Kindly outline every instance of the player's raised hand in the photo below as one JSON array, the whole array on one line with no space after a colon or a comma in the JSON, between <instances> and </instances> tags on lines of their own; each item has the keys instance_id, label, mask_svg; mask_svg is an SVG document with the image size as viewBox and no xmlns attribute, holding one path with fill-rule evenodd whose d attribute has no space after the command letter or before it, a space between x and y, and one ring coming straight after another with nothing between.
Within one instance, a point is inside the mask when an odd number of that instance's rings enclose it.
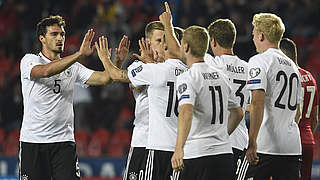
<instances>
[{"instance_id":1,"label":"player's raised hand","mask_svg":"<svg viewBox=\"0 0 320 180\"><path fill-rule=\"evenodd\" d=\"M139 55L135 53L132 55L134 56L140 60L145 63L150 63L155 62L155 61L153 57L153 52L150 46L150 43L148 42L143 38L142 37L139 41L139 43L140 51L141 55Z\"/></svg>"},{"instance_id":2,"label":"player's raised hand","mask_svg":"<svg viewBox=\"0 0 320 180\"><path fill-rule=\"evenodd\" d=\"M129 51L130 45L130 41L127 36L124 35L121 40L119 44L118 48L115 49L116 54L115 54L116 56L115 61L114 63L118 65L118 64L122 64L125 59L127 56Z\"/></svg>"},{"instance_id":3,"label":"player's raised hand","mask_svg":"<svg viewBox=\"0 0 320 180\"><path fill-rule=\"evenodd\" d=\"M102 37L99 37L99 45L96 41L95 44L95 46L97 50L98 55L100 60L103 62L107 60L110 60L111 52L112 51L108 48L108 44L107 37L106 39L103 35Z\"/></svg>"},{"instance_id":4,"label":"player's raised hand","mask_svg":"<svg viewBox=\"0 0 320 180\"><path fill-rule=\"evenodd\" d=\"M159 17L159 19L161 22L165 27L165 28L167 27L171 27L172 25L172 16L170 8L168 2L165 2L165 10L166 8L165 12L162 13Z\"/></svg>"},{"instance_id":5,"label":"player's raised hand","mask_svg":"<svg viewBox=\"0 0 320 180\"><path fill-rule=\"evenodd\" d=\"M95 46L91 46L92 41L95 34L96 33L92 30L94 29L89 29L87 33L86 33L84 38L80 47L80 50L79 51L82 56L87 56L91 54L94 50Z\"/></svg>"},{"instance_id":6,"label":"player's raised hand","mask_svg":"<svg viewBox=\"0 0 320 180\"><path fill-rule=\"evenodd\" d=\"M183 159L184 155L184 152L182 148L178 149L176 149L171 159L171 162L173 170L178 171L182 171L184 167Z\"/></svg>"},{"instance_id":7,"label":"player's raised hand","mask_svg":"<svg viewBox=\"0 0 320 180\"><path fill-rule=\"evenodd\" d=\"M258 158L256 151L257 151L257 144L258 143L254 142L249 141L248 149L246 151L246 157L249 163L252 164L257 164L259 160L259 156Z\"/></svg>"}]
</instances>

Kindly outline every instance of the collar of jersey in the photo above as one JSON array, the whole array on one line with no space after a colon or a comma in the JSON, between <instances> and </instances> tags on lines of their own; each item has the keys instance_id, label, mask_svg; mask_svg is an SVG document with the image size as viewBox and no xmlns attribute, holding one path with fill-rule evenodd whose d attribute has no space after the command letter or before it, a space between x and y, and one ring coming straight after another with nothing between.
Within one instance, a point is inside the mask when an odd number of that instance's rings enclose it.
<instances>
[{"instance_id":1,"label":"collar of jersey","mask_svg":"<svg viewBox=\"0 0 320 180\"><path fill-rule=\"evenodd\" d=\"M238 58L238 56L236 55L235 55L224 54L219 57L222 57L235 58L239 59Z\"/></svg>"},{"instance_id":2,"label":"collar of jersey","mask_svg":"<svg viewBox=\"0 0 320 180\"><path fill-rule=\"evenodd\" d=\"M194 66L198 66L207 65L204 61L202 62L203 61L199 62L196 62L191 65L190 68Z\"/></svg>"},{"instance_id":3,"label":"collar of jersey","mask_svg":"<svg viewBox=\"0 0 320 180\"><path fill-rule=\"evenodd\" d=\"M43 61L44 60L46 63L50 63L52 61L47 58L40 52L39 55Z\"/></svg>"},{"instance_id":4,"label":"collar of jersey","mask_svg":"<svg viewBox=\"0 0 320 180\"><path fill-rule=\"evenodd\" d=\"M180 59L168 59L164 62L168 63L172 63L170 62L175 63L179 63L187 68L187 65L183 63Z\"/></svg>"}]
</instances>

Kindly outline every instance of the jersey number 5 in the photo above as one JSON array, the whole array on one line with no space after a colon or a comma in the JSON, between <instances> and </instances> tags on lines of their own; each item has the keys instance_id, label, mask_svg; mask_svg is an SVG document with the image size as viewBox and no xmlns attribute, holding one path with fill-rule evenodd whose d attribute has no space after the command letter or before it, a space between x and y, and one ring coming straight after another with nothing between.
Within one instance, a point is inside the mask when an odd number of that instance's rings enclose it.
<instances>
[{"instance_id":1,"label":"jersey number 5","mask_svg":"<svg viewBox=\"0 0 320 180\"><path fill-rule=\"evenodd\" d=\"M60 82L62 81L60 79L56 79L54 85L53 92L57 94L60 93L61 87L59 83Z\"/></svg>"}]
</instances>

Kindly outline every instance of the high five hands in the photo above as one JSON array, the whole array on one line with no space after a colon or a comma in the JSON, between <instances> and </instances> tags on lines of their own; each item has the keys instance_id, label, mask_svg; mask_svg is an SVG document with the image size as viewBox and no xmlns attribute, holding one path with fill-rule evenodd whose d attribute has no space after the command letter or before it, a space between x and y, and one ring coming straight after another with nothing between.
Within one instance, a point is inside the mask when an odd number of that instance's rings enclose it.
<instances>
[{"instance_id":1,"label":"high five hands","mask_svg":"<svg viewBox=\"0 0 320 180\"><path fill-rule=\"evenodd\" d=\"M99 40L99 46L97 41L96 43L95 41L95 47L97 50L97 51L99 58L102 62L105 61L110 60L111 54L111 49L109 49L108 44L107 38L103 36L100 36L98 42Z\"/></svg>"},{"instance_id":2,"label":"high five hands","mask_svg":"<svg viewBox=\"0 0 320 180\"><path fill-rule=\"evenodd\" d=\"M86 33L81 45L80 48L79 52L81 56L86 56L91 55L95 48L95 46L91 46L92 41L95 34L96 33L92 30L94 29L89 29L87 33Z\"/></svg>"}]
</instances>

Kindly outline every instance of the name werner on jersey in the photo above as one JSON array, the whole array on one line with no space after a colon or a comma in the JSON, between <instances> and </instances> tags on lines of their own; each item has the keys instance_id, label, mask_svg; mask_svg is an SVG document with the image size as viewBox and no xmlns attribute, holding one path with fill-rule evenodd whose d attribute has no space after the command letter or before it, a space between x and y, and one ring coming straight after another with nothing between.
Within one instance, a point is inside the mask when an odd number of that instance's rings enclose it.
<instances>
[{"instance_id":1,"label":"name werner on jersey","mask_svg":"<svg viewBox=\"0 0 320 180\"><path fill-rule=\"evenodd\" d=\"M241 66L234 66L230 64L226 64L227 68L227 71L234 73L240 73L245 74L245 68Z\"/></svg>"},{"instance_id":2,"label":"name werner on jersey","mask_svg":"<svg viewBox=\"0 0 320 180\"><path fill-rule=\"evenodd\" d=\"M206 80L214 80L219 78L219 76L218 72L213 72L209 73L201 73L205 81Z\"/></svg>"}]
</instances>

